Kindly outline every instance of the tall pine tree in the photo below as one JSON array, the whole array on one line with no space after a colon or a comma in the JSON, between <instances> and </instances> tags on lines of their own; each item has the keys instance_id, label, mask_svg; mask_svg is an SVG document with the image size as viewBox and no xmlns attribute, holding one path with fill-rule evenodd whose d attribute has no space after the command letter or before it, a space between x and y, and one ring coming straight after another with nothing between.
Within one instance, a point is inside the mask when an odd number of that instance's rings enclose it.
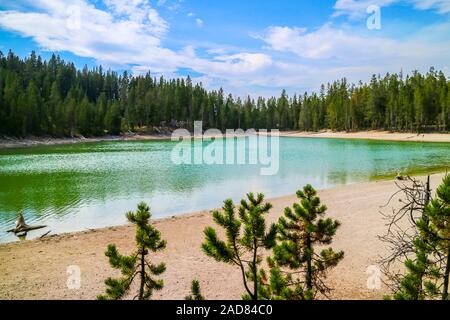
<instances>
[{"instance_id":1,"label":"tall pine tree","mask_svg":"<svg viewBox=\"0 0 450 320\"><path fill-rule=\"evenodd\" d=\"M437 259L436 263L440 266L439 273L439 279L436 285L437 291L440 293L443 300L450 300L449 293L450 260L450 177L449 175L444 178L442 183L438 188L436 192L437 196L427 207L425 213L430 224L425 228L421 225L419 226L422 232L428 232L426 239L428 240L435 251ZM438 283L442 280L442 284Z\"/></svg>"},{"instance_id":2,"label":"tall pine tree","mask_svg":"<svg viewBox=\"0 0 450 320\"><path fill-rule=\"evenodd\" d=\"M344 254L341 250L337 252L330 248L323 248L331 243L340 223L330 218L324 218L327 208L322 204L315 190L311 185L306 185L302 191L297 191L297 196L301 202L293 204L293 208L285 208L284 217L279 218L278 229L278 239L280 243L273 248L273 257L268 259L271 268L270 279L265 290L265 297L273 299L306 300L315 299L318 294L326 295L332 290L325 284L326 273L343 259Z\"/></svg>"},{"instance_id":3,"label":"tall pine tree","mask_svg":"<svg viewBox=\"0 0 450 320\"><path fill-rule=\"evenodd\" d=\"M443 300L449 300L450 251L450 176L446 176L436 192L437 197L426 205L422 219L417 221L417 227L420 235L414 240L414 246L416 250L416 257L413 259L407 259L405 263L406 269L406 273L401 281L399 292L395 293L394 298L398 300L419 300L432 299L439 297Z\"/></svg>"}]
</instances>

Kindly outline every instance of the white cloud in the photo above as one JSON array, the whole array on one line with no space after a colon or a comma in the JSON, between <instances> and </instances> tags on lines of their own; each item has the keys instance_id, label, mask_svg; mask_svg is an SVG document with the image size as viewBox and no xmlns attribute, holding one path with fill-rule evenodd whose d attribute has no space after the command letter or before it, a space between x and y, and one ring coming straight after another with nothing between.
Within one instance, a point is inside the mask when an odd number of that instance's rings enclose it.
<instances>
[{"instance_id":1,"label":"white cloud","mask_svg":"<svg viewBox=\"0 0 450 320\"><path fill-rule=\"evenodd\" d=\"M319 29L309 32L303 28L274 26L269 28L265 36L261 37L269 46L272 50L290 52L302 58L313 59L333 59L342 62L348 63L354 61L355 57L367 59L375 56L381 58L394 58L397 54L398 42L387 38L382 38L371 36L359 36L340 28L335 28L330 24L326 24Z\"/></svg>"},{"instance_id":2,"label":"white cloud","mask_svg":"<svg viewBox=\"0 0 450 320\"><path fill-rule=\"evenodd\" d=\"M160 17L157 11L151 8L148 11L148 16L150 23L150 27L158 33L161 34L165 32L168 28L168 25L166 21Z\"/></svg>"},{"instance_id":3,"label":"white cloud","mask_svg":"<svg viewBox=\"0 0 450 320\"><path fill-rule=\"evenodd\" d=\"M290 26L273 26L257 37L265 47L258 50L251 50L222 45L186 46L180 49L170 49L165 46L165 39L170 36L170 25L158 11L157 1L141 0L103 0L104 6L95 6L86 0L27 0L29 9L0 11L0 27L33 39L41 48L51 51L69 51L79 56L93 58L106 66L131 68L135 74L143 74L150 70L156 75L175 77L179 68L192 70L201 76L193 78L194 82L203 82L209 89L224 86L228 92L245 95L250 93L268 95L277 94L284 87L290 91L317 90L322 83L344 77L353 82L369 79L372 73L397 72L402 69L406 72L416 69L426 71L431 65L448 72L448 62L450 58L450 24L433 25L413 32L402 40L382 36L378 33L358 30L350 25L336 26L329 22L314 30ZM336 2L336 12L349 15L353 12L359 12L370 1L340 0ZM447 2L436 0L414 0L417 8L445 11ZM70 7L79 8L80 20L77 29L70 25L71 17ZM387 5L395 0L380 0L376 3Z\"/></svg>"},{"instance_id":4,"label":"white cloud","mask_svg":"<svg viewBox=\"0 0 450 320\"><path fill-rule=\"evenodd\" d=\"M363 34L350 27L335 27L330 24L326 24L315 30L310 31L303 28L276 26L268 28L265 35L258 37L266 43L266 48L282 54L294 54L294 59L284 61L276 60L274 66L279 71L269 78L271 82L286 86L291 86L297 82L308 88L318 88L322 83L345 77L355 83L360 80L367 80L373 74L391 73L400 71L409 72L416 70L426 72L432 66L448 72L448 62L450 58L450 24L444 23L427 27L403 40L377 36L370 32Z\"/></svg>"},{"instance_id":5,"label":"white cloud","mask_svg":"<svg viewBox=\"0 0 450 320\"><path fill-rule=\"evenodd\" d=\"M203 27L204 23L202 19L198 18L196 20L196 24L199 28Z\"/></svg>"},{"instance_id":6,"label":"white cloud","mask_svg":"<svg viewBox=\"0 0 450 320\"><path fill-rule=\"evenodd\" d=\"M33 38L42 49L52 51L69 51L79 56L95 58L98 62L110 66L118 66L127 67L131 65L136 72L144 73L149 70L156 73L174 75L179 68L187 68L224 81L232 81L237 78L250 82L257 73L271 64L270 56L260 53L252 53L240 52L233 56L224 56L218 53L214 54L209 59L197 57L194 47L190 46L177 51L163 47L162 40L169 29L169 25L150 4L149 0L103 0L108 10L100 9L84 0L69 0L65 1L47 0L35 0L32 4L33 8L39 8L39 13L31 11L0 11L0 27L17 32L24 36ZM77 28L71 28L67 22L72 19L66 8L70 7L78 8L80 21Z\"/></svg>"},{"instance_id":7,"label":"white cloud","mask_svg":"<svg viewBox=\"0 0 450 320\"><path fill-rule=\"evenodd\" d=\"M31 37L43 48L50 51L69 51L84 57L92 57L101 62L113 64L139 63L151 56L153 61L171 69L175 67L176 56L172 51L160 47L160 37L167 29L166 22L158 19L149 8L139 7L143 2L137 1L133 11L130 0L127 5L117 6L114 0L104 2L112 8L113 14L98 9L84 1L79 0L63 1L38 0L33 3L39 6L43 13L9 11L0 11L0 26L20 33L25 36ZM79 21L76 28L71 28L68 21L77 17L70 17L70 12L66 9L71 6L79 9Z\"/></svg>"},{"instance_id":8,"label":"white cloud","mask_svg":"<svg viewBox=\"0 0 450 320\"><path fill-rule=\"evenodd\" d=\"M111 13L116 16L125 16L131 21L138 23L152 33L160 35L164 34L169 28L168 23L164 19L160 17L157 11L151 7L148 0L104 0L104 3L112 10Z\"/></svg>"},{"instance_id":9,"label":"white cloud","mask_svg":"<svg viewBox=\"0 0 450 320\"><path fill-rule=\"evenodd\" d=\"M448 0L413 0L415 7L418 9L424 10L433 9L442 14L450 13L450 1Z\"/></svg>"},{"instance_id":10,"label":"white cloud","mask_svg":"<svg viewBox=\"0 0 450 320\"><path fill-rule=\"evenodd\" d=\"M271 57L265 54L261 54L239 53L241 54L227 55L217 56L213 59L224 63L224 67L233 69L237 72L242 73L248 71L252 72L269 66L273 63Z\"/></svg>"},{"instance_id":11,"label":"white cloud","mask_svg":"<svg viewBox=\"0 0 450 320\"><path fill-rule=\"evenodd\" d=\"M267 33L260 37L272 50L293 53L302 58L314 60L331 60L337 63L353 64L372 61L376 61L393 63L410 61L426 60L439 63L449 58L450 43L446 40L450 39L450 24L440 24L427 28L405 40L395 39L367 34L358 34L354 29L341 27L341 28L334 27L330 24L325 24L321 28L311 31L302 28L274 26L267 29ZM433 34L435 37L424 37L423 34Z\"/></svg>"}]
</instances>

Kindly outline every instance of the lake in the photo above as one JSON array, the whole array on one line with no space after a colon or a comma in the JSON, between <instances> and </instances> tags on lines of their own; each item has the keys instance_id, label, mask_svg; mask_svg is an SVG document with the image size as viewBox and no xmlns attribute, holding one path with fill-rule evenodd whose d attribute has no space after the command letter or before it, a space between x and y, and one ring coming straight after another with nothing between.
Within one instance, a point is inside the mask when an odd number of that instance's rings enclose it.
<instances>
[{"instance_id":1,"label":"lake","mask_svg":"<svg viewBox=\"0 0 450 320\"><path fill-rule=\"evenodd\" d=\"M154 219L206 209L221 207L223 200L230 198L238 200L244 197L247 192L264 192L267 198L293 194L308 182L318 189L394 176L399 172L408 173L437 171L450 167L450 145L443 143L391 142L379 141L325 139L291 138L280 138L280 157L278 174L271 176L261 176L259 165L175 165L171 159L171 153L176 143L169 141L116 141L0 150L0 243L18 240L15 236L4 231L14 227L18 211L23 210L28 224L46 224L48 228L29 233L29 238L37 237L51 229L51 234L126 224L125 213L136 208L137 202L144 201L151 206ZM204 148L209 144L205 142L200 148Z\"/></svg>"}]
</instances>

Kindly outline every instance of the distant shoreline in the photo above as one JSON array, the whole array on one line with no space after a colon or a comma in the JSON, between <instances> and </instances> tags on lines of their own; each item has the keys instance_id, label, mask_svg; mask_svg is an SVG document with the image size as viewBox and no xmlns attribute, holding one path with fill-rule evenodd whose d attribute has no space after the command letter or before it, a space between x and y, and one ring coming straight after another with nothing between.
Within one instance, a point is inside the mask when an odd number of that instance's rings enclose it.
<instances>
[{"instance_id":1,"label":"distant shoreline","mask_svg":"<svg viewBox=\"0 0 450 320\"><path fill-rule=\"evenodd\" d=\"M450 133L429 133L419 134L407 132L371 131L347 132L335 132L327 130L318 132L288 131L280 132L281 137L318 138L347 139L370 140L409 142L441 142L450 143ZM25 138L0 137L0 149L22 148L38 146L46 146L107 141L156 141L171 140L171 134L151 134L131 133L118 136L82 137L66 138L44 137L35 137L33 136Z\"/></svg>"},{"instance_id":2,"label":"distant shoreline","mask_svg":"<svg viewBox=\"0 0 450 320\"><path fill-rule=\"evenodd\" d=\"M280 136L285 137L315 138L340 139L367 140L391 141L402 142L439 142L450 143L450 133L426 133L420 134L408 132L371 131L347 132L335 132L328 130L326 131L313 132L295 131L290 131L280 132Z\"/></svg>"},{"instance_id":3,"label":"distant shoreline","mask_svg":"<svg viewBox=\"0 0 450 320\"><path fill-rule=\"evenodd\" d=\"M84 143L108 141L134 141L157 140L170 140L170 135L162 134L126 134L118 136L113 136L87 137L89 138L81 137L66 138L44 137L32 137L22 138L0 137L0 149L23 148L38 146L43 146L60 145Z\"/></svg>"}]
</instances>

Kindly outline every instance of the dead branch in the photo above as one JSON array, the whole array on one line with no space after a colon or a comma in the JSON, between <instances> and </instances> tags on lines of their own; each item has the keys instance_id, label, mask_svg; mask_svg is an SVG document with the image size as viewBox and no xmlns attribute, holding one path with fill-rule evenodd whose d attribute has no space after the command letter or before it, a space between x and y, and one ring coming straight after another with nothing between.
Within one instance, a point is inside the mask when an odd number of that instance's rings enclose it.
<instances>
[{"instance_id":1,"label":"dead branch","mask_svg":"<svg viewBox=\"0 0 450 320\"><path fill-rule=\"evenodd\" d=\"M51 230L49 230L49 231L40 236L39 240L40 239L43 239L44 238L49 234L51 233Z\"/></svg>"},{"instance_id":2,"label":"dead branch","mask_svg":"<svg viewBox=\"0 0 450 320\"><path fill-rule=\"evenodd\" d=\"M414 240L419 236L417 228L417 221L423 218L423 214L426 206L431 198L431 191L429 185L429 180L425 183L419 180L414 179L407 175L395 183L398 189L389 199L387 203L381 208L380 212L383 216L386 222L387 230L386 234L378 237L383 242L388 246L388 254L380 258L379 262L381 269L387 280L383 282L391 289L396 291L402 276L401 272L397 269L400 265L403 266L405 261L415 255ZM396 198L401 204L400 208L393 208L390 213L385 213L381 210L392 204Z\"/></svg>"},{"instance_id":3,"label":"dead branch","mask_svg":"<svg viewBox=\"0 0 450 320\"><path fill-rule=\"evenodd\" d=\"M23 212L19 212L18 220L16 222L16 227L6 231L9 233L16 233L14 234L26 233L30 231L35 230L41 229L46 227L48 227L43 225L39 226L31 226L27 224L26 223L23 214Z\"/></svg>"}]
</instances>

